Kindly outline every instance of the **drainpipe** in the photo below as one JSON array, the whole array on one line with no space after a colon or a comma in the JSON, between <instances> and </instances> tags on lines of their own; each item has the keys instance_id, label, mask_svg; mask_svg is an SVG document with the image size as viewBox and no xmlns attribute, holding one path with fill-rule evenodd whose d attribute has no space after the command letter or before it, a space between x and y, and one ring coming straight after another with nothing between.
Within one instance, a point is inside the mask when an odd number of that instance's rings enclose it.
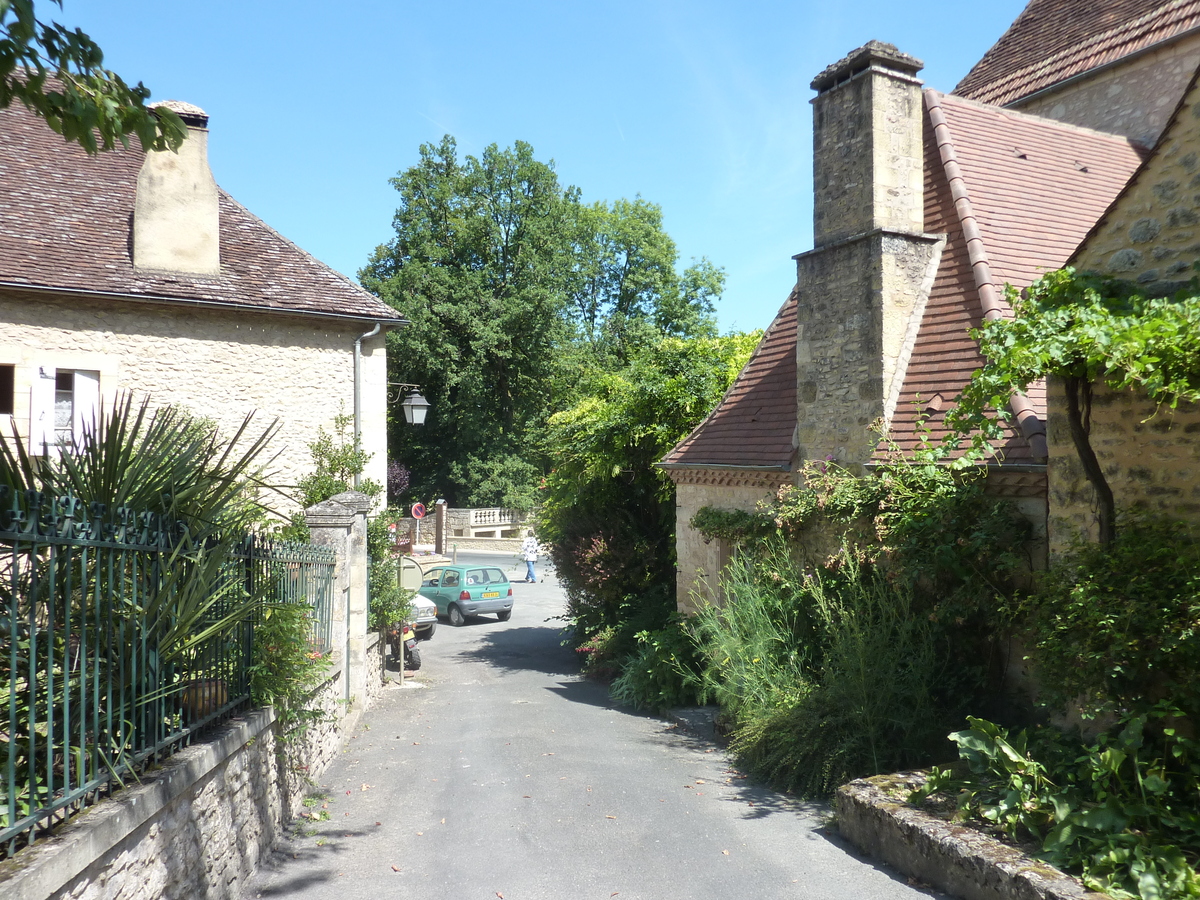
<instances>
[{"instance_id":1,"label":"drainpipe","mask_svg":"<svg viewBox=\"0 0 1200 900\"><path fill-rule=\"evenodd\" d=\"M361 342L378 334L381 329L380 323L376 322L371 330L359 336L354 343L353 400L354 445L356 450L360 447L361 443ZM361 481L361 473L355 473L353 487L358 491Z\"/></svg>"}]
</instances>

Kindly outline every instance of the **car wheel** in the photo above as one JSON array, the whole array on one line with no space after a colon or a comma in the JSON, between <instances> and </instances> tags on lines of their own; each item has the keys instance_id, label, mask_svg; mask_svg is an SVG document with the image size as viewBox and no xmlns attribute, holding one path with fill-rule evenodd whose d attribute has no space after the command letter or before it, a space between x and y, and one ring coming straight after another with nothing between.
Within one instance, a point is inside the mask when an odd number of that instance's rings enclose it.
<instances>
[{"instance_id":1,"label":"car wheel","mask_svg":"<svg viewBox=\"0 0 1200 900\"><path fill-rule=\"evenodd\" d=\"M451 624L457 628L465 624L466 619L462 612L457 605L451 604L448 609L448 617Z\"/></svg>"},{"instance_id":2,"label":"car wheel","mask_svg":"<svg viewBox=\"0 0 1200 900\"><path fill-rule=\"evenodd\" d=\"M499 621L504 622L508 621L511 616L511 610L502 610L497 613L497 617Z\"/></svg>"},{"instance_id":3,"label":"car wheel","mask_svg":"<svg viewBox=\"0 0 1200 900\"><path fill-rule=\"evenodd\" d=\"M419 650L416 647L408 651L408 656L406 668L411 671L415 671L421 669L421 658Z\"/></svg>"},{"instance_id":4,"label":"car wheel","mask_svg":"<svg viewBox=\"0 0 1200 900\"><path fill-rule=\"evenodd\" d=\"M418 640L426 641L431 639L435 634L437 623L431 623L428 627L417 633Z\"/></svg>"}]
</instances>

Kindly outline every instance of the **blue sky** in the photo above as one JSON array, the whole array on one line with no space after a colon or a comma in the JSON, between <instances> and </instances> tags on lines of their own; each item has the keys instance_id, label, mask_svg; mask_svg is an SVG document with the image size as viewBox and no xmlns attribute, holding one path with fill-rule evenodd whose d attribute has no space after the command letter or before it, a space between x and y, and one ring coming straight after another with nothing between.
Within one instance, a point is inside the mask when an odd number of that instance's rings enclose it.
<instances>
[{"instance_id":1,"label":"blue sky","mask_svg":"<svg viewBox=\"0 0 1200 900\"><path fill-rule=\"evenodd\" d=\"M151 88L154 99L181 99L200 105L211 115L210 160L218 183L273 227L323 261L353 278L375 246L389 239L397 196L387 180L416 161L419 144L453 134L462 153L477 153L488 144L527 140L540 160L554 159L561 182L578 186L588 201L640 195L659 204L684 262L704 255L728 272L727 291L717 310L722 330L766 327L795 281L793 255L811 247L811 78L825 66L870 39L885 40L926 61L925 83L949 91L1022 10L1024 0L795 2L507 2L418 3L348 0L334 3L208 0L66 0L62 12L43 0L38 11L87 32L103 46L108 67Z\"/></svg>"}]
</instances>

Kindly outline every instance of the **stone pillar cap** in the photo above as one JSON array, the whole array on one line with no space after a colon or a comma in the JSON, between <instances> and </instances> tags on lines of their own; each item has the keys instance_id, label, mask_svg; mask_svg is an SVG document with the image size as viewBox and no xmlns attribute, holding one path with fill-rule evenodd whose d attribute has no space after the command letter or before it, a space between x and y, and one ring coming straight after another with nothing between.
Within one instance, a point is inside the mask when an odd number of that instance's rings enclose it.
<instances>
[{"instance_id":1,"label":"stone pillar cap","mask_svg":"<svg viewBox=\"0 0 1200 900\"><path fill-rule=\"evenodd\" d=\"M881 68L912 77L925 66L921 60L899 50L892 44L872 40L826 68L814 78L810 86L819 92L823 92L875 65Z\"/></svg>"},{"instance_id":2,"label":"stone pillar cap","mask_svg":"<svg viewBox=\"0 0 1200 900\"><path fill-rule=\"evenodd\" d=\"M360 512L368 512L373 504L372 498L368 495L364 493L353 490L339 493L329 499L334 501L352 510Z\"/></svg>"},{"instance_id":3,"label":"stone pillar cap","mask_svg":"<svg viewBox=\"0 0 1200 900\"><path fill-rule=\"evenodd\" d=\"M311 527L347 527L353 524L358 511L332 498L309 507L305 511L305 517L307 524Z\"/></svg>"}]
</instances>

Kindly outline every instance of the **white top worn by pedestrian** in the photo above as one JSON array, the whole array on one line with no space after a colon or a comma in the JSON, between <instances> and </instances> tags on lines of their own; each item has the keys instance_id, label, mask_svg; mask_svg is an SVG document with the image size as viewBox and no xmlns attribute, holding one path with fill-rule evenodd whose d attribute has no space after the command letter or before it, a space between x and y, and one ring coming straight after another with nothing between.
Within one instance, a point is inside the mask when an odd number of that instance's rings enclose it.
<instances>
[{"instance_id":1,"label":"white top worn by pedestrian","mask_svg":"<svg viewBox=\"0 0 1200 900\"><path fill-rule=\"evenodd\" d=\"M522 544L521 550L522 556L526 563L527 569L525 581L528 583L536 583L536 576L534 570L534 563L537 561L539 553L539 545L531 529Z\"/></svg>"}]
</instances>

